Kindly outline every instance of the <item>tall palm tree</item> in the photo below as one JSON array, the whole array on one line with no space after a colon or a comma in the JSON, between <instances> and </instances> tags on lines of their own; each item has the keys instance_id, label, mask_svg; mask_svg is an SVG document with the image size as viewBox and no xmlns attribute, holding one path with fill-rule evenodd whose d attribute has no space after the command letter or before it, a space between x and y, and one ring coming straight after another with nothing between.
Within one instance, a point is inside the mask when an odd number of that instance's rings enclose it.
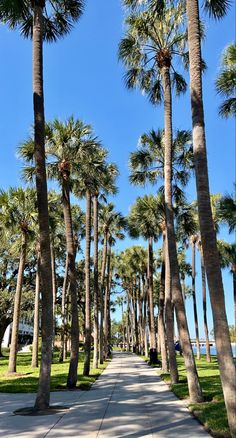
<instances>
[{"instance_id":1,"label":"tall palm tree","mask_svg":"<svg viewBox=\"0 0 236 438\"><path fill-rule=\"evenodd\" d=\"M64 217L66 232L67 249L68 259L68 272L70 288L72 318L71 325L71 352L69 373L67 381L67 385L70 389L76 386L78 361L79 343L78 309L77 305L78 297L77 293L76 274L75 259L76 255L74 241L74 235L70 202L70 193L72 190L78 195L77 179L78 177L78 167L80 170L80 178L85 166L88 172L90 170L86 165L88 160L94 158L94 151L98 146L96 138L94 137L90 126L85 124L78 120L74 120L72 116L67 122L62 123L57 120L48 125L46 151L48 158L48 173L49 177L56 177L60 182L62 189L62 197ZM91 214L90 210L91 202L91 192L87 185L86 190L87 207L86 222L86 288L87 293L86 297L90 296L90 246ZM79 184L84 184L83 177L79 179ZM86 304L88 309L90 305L87 298ZM88 329L87 332L87 344L88 342ZM87 310L86 315L89 315Z\"/></svg>"},{"instance_id":2,"label":"tall palm tree","mask_svg":"<svg viewBox=\"0 0 236 438\"><path fill-rule=\"evenodd\" d=\"M221 69L216 80L216 89L219 94L227 98L219 107L219 114L224 117L228 117L232 115L232 116L236 114L236 99L235 95L236 87L236 44L234 43L227 46L224 51L222 58L221 65Z\"/></svg>"},{"instance_id":3,"label":"tall palm tree","mask_svg":"<svg viewBox=\"0 0 236 438\"><path fill-rule=\"evenodd\" d=\"M25 190L22 188L11 188L7 191L0 191L0 233L3 234L5 229L9 229L15 235L15 239L19 239L21 241L20 246L20 254L16 288L14 303L14 307L10 353L9 360L8 373L16 373L16 361L18 345L18 336L21 302L22 288L23 284L24 272L27 254L27 247L30 236L33 234L33 228L36 222L36 194L34 190L30 189Z\"/></svg>"},{"instance_id":4,"label":"tall palm tree","mask_svg":"<svg viewBox=\"0 0 236 438\"><path fill-rule=\"evenodd\" d=\"M212 309L217 353L221 379L228 417L229 425L232 436L236 437L236 424L235 420L236 404L235 398L236 386L236 373L231 346L225 306L224 292L215 232L210 202L210 191L209 186L206 142L202 86L201 47L199 5L198 0L186 0L187 12L189 56L190 66L190 88L192 115L193 137L193 143L196 177L198 209L202 245ZM216 18L221 18L225 15L230 4L228 0L223 0L219 2L218 0L205 0L204 5L212 16Z\"/></svg>"},{"instance_id":5,"label":"tall palm tree","mask_svg":"<svg viewBox=\"0 0 236 438\"><path fill-rule=\"evenodd\" d=\"M35 409L45 409L49 407L50 397L50 382L52 349L53 323L53 308L52 285L49 226L46 171L45 166L45 132L44 109L43 68L43 41L52 42L63 36L69 32L74 22L78 20L82 13L83 7L83 0L30 0L13 0L9 2L8 0L2 0L0 7L0 18L12 28L19 28L21 33L24 37L31 38L33 43L33 93L34 115L34 152L36 171L36 186L38 205L39 233L41 258L42 307L42 349L40 373L38 391L35 402Z\"/></svg>"}]
</instances>

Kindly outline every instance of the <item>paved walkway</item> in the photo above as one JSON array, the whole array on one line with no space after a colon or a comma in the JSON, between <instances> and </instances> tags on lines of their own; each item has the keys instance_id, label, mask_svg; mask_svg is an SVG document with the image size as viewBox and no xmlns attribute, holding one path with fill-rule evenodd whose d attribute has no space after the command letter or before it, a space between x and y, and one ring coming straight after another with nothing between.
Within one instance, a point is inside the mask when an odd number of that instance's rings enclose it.
<instances>
[{"instance_id":1,"label":"paved walkway","mask_svg":"<svg viewBox=\"0 0 236 438\"><path fill-rule=\"evenodd\" d=\"M114 353L114 358L100 377L92 387L90 391L54 392L51 396L51 404L62 404L70 406L70 410L51 415L36 417L14 416L13 411L21 407L33 405L35 394L0 394L0 437L11 438L63 438L75 437L100 438L116 438L120 437L131 438L154 438L158 437L179 438L209 438L209 434L202 427L191 415L183 403L175 397L157 375L154 369L148 366L143 360L132 354L124 353Z\"/></svg>"}]
</instances>

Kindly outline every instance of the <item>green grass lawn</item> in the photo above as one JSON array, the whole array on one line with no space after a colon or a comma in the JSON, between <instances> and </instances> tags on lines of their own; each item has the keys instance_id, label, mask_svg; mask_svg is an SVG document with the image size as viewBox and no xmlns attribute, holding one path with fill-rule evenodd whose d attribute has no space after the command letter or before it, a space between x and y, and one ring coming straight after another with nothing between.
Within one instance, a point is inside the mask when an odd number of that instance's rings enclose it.
<instances>
[{"instance_id":1,"label":"green grass lawn","mask_svg":"<svg viewBox=\"0 0 236 438\"><path fill-rule=\"evenodd\" d=\"M230 437L226 411L224 401L217 360L214 356L211 363L207 363L204 354L201 360L196 360L197 369L204 398L204 402L200 404L190 404L189 408L199 420L203 424L209 429L213 436L219 438L223 437L226 438ZM183 357L177 356L178 368L179 369L180 383L175 385L171 385L172 391L181 399L188 398L188 391L184 361ZM170 385L170 378L169 374L161 374L161 377Z\"/></svg>"},{"instance_id":2,"label":"green grass lawn","mask_svg":"<svg viewBox=\"0 0 236 438\"><path fill-rule=\"evenodd\" d=\"M28 393L37 391L39 368L36 369L31 367L31 353L18 353L17 360L17 375L10 376L7 374L8 364L8 353L5 352L5 357L0 358L0 392L17 393ZM53 360L51 378L51 391L65 390L69 365L69 357L65 362L61 363L58 362L59 353L55 352ZM98 377L107 366L108 362L100 365L98 369L93 369L91 360L91 367L90 376L86 377L82 375L83 371L83 363L84 357L82 352L79 356L78 379L77 386L81 389L85 390L90 388L91 385Z\"/></svg>"}]
</instances>

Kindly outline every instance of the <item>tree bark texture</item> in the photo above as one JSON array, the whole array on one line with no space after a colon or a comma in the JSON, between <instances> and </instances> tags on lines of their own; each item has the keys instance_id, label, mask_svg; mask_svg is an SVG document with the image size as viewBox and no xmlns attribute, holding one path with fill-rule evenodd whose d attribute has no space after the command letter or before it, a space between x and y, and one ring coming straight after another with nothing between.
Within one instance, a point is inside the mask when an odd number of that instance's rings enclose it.
<instances>
[{"instance_id":1,"label":"tree bark texture","mask_svg":"<svg viewBox=\"0 0 236 438\"><path fill-rule=\"evenodd\" d=\"M41 256L40 265L40 271L42 291L42 313L41 324L42 342L40 371L37 395L35 402L35 409L39 410L48 409L50 401L50 382L52 353L53 331L53 310L52 277L50 243L49 220L48 207L46 170L45 163L45 130L44 107L43 78L43 8L39 5L35 4L34 8L33 27L33 94L34 116L34 148L35 168L39 231L40 252Z\"/></svg>"},{"instance_id":2,"label":"tree bark texture","mask_svg":"<svg viewBox=\"0 0 236 438\"><path fill-rule=\"evenodd\" d=\"M98 310L99 287L98 280L98 196L99 195L95 194L93 200L93 208L94 216L93 220L94 236L94 343L93 364L93 368L98 368L99 350L98 352L99 344L99 333Z\"/></svg>"},{"instance_id":3,"label":"tree bark texture","mask_svg":"<svg viewBox=\"0 0 236 438\"><path fill-rule=\"evenodd\" d=\"M192 246L192 294L193 302L194 318L195 332L196 338L197 358L199 361L201 357L200 348L199 334L198 317L197 309L196 294L196 285L195 281L196 275L196 242L194 239L191 244Z\"/></svg>"},{"instance_id":4,"label":"tree bark texture","mask_svg":"<svg viewBox=\"0 0 236 438\"><path fill-rule=\"evenodd\" d=\"M91 194L87 189L86 196L86 239L85 262L85 335L84 358L84 364L83 375L88 377L90 370L90 363L91 341L91 310L90 287L90 259L91 237Z\"/></svg>"},{"instance_id":5,"label":"tree bark texture","mask_svg":"<svg viewBox=\"0 0 236 438\"><path fill-rule=\"evenodd\" d=\"M201 264L201 268L202 288L202 296L203 310L204 328L206 344L206 358L207 362L211 362L210 348L209 337L208 325L207 318L207 312L206 293L206 280L205 267L203 253L201 248L200 247Z\"/></svg>"},{"instance_id":6,"label":"tree bark texture","mask_svg":"<svg viewBox=\"0 0 236 438\"><path fill-rule=\"evenodd\" d=\"M35 293L34 314L34 329L33 334L32 355L32 365L30 365L34 368L38 368L38 358L39 338L39 313L40 293L40 252L38 252L37 257L37 265L36 278Z\"/></svg>"},{"instance_id":7,"label":"tree bark texture","mask_svg":"<svg viewBox=\"0 0 236 438\"><path fill-rule=\"evenodd\" d=\"M99 360L100 364L103 364L104 356L104 333L103 329L104 319L104 286L106 267L107 257L107 253L108 237L106 232L105 231L104 238L103 254L102 261L101 275L100 296L100 323L99 344Z\"/></svg>"},{"instance_id":8,"label":"tree bark texture","mask_svg":"<svg viewBox=\"0 0 236 438\"><path fill-rule=\"evenodd\" d=\"M166 340L166 333L164 319L165 297L165 239L163 235L163 241L162 262L161 271L160 288L159 301L158 322L159 333L160 339L161 354L162 364L162 371L165 373L169 372L168 371L168 361L167 357Z\"/></svg>"},{"instance_id":9,"label":"tree bark texture","mask_svg":"<svg viewBox=\"0 0 236 438\"><path fill-rule=\"evenodd\" d=\"M8 373L16 373L16 365L18 346L19 323L20 319L21 298L22 292L22 288L24 276L24 271L26 258L27 246L27 233L22 229L21 245L21 249L19 267L18 272L16 289L14 301L14 306L12 326L12 331L10 349L8 369Z\"/></svg>"},{"instance_id":10,"label":"tree bark texture","mask_svg":"<svg viewBox=\"0 0 236 438\"><path fill-rule=\"evenodd\" d=\"M224 396L227 412L229 425L232 437L236 437L236 400L235 396L236 390L236 373L231 346L230 337L226 313L224 293L218 252L217 248L216 237L211 208L206 145L202 88L201 54L200 24L198 0L187 0L188 39L189 47L190 73L190 87L193 133L193 145L196 179L198 207L199 220L203 251L213 316L214 330L219 367Z\"/></svg>"},{"instance_id":11,"label":"tree bark texture","mask_svg":"<svg viewBox=\"0 0 236 438\"><path fill-rule=\"evenodd\" d=\"M65 224L66 238L66 243L68 262L68 279L70 287L71 315L71 344L70 361L69 370L67 378L67 386L70 390L76 387L77 379L78 362L79 350L79 335L78 312L78 306L77 302L78 298L77 291L76 270L75 263L75 253L72 218L71 214L70 195L69 180L63 177L62 184L62 197L64 220Z\"/></svg>"}]
</instances>

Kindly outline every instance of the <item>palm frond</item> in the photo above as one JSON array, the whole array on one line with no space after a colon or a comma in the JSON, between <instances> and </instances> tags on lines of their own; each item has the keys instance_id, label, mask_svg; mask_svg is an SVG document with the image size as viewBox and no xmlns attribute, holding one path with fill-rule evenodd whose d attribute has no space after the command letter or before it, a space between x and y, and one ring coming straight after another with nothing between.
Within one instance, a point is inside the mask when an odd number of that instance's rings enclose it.
<instances>
[{"instance_id":1,"label":"palm frond","mask_svg":"<svg viewBox=\"0 0 236 438\"><path fill-rule=\"evenodd\" d=\"M205 0L204 3L204 8L210 17L211 16L216 19L220 19L224 17L226 14L231 5L231 0Z\"/></svg>"}]
</instances>

